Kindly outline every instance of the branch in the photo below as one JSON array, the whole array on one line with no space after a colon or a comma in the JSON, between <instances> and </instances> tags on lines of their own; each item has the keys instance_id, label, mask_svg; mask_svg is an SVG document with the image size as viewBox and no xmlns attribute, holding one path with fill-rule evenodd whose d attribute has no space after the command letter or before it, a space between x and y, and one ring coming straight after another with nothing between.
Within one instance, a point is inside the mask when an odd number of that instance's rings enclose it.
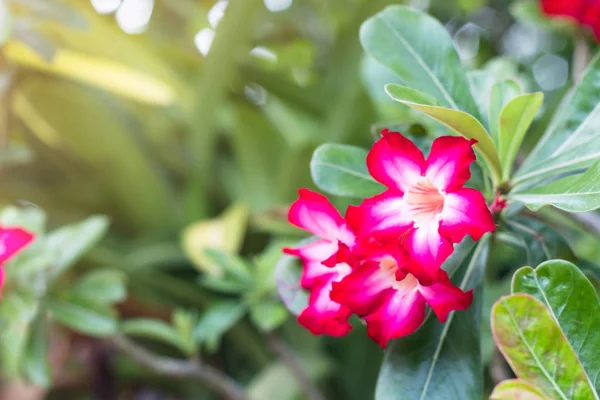
<instances>
[{"instance_id":1,"label":"branch","mask_svg":"<svg viewBox=\"0 0 600 400\"><path fill-rule=\"evenodd\" d=\"M589 45L585 36L583 33L576 33L574 40L574 49L572 63L572 74L573 84L577 84L580 80L589 62L590 58L590 50Z\"/></svg>"},{"instance_id":2,"label":"branch","mask_svg":"<svg viewBox=\"0 0 600 400\"><path fill-rule=\"evenodd\" d=\"M313 384L310 378L300 363L298 362L297 357L289 347L275 335L268 332L267 337L268 343L273 352L277 354L282 362L292 374L309 400L325 400L325 398Z\"/></svg>"},{"instance_id":3,"label":"branch","mask_svg":"<svg viewBox=\"0 0 600 400\"><path fill-rule=\"evenodd\" d=\"M233 379L225 375L217 369L207 365L202 365L196 362L175 359L156 355L136 344L123 335L118 334L109 339L112 344L139 364L160 375L181 378L195 379L201 381L207 386L220 394L225 398L229 400L248 400L243 388Z\"/></svg>"}]
</instances>

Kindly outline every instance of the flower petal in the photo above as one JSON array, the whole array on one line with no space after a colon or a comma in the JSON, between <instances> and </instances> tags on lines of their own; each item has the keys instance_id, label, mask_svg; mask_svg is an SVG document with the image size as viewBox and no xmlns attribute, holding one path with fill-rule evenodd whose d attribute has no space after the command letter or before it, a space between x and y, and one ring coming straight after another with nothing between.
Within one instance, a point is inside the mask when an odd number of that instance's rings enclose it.
<instances>
[{"instance_id":1,"label":"flower petal","mask_svg":"<svg viewBox=\"0 0 600 400\"><path fill-rule=\"evenodd\" d=\"M447 136L443 136L433 140L432 147L427 162L427 166L425 176L438 188L448 192L460 189L470 177L470 164L477 158L471 146L477 142L474 140L467 140L461 137Z\"/></svg>"},{"instance_id":2,"label":"flower petal","mask_svg":"<svg viewBox=\"0 0 600 400\"><path fill-rule=\"evenodd\" d=\"M314 284L314 280L325 274L329 274L333 271L327 266L322 263L338 251L338 243L320 239L303 246L296 248L284 248L283 250L285 253L299 257L303 263L303 270L301 280L301 286L309 290Z\"/></svg>"},{"instance_id":3,"label":"flower petal","mask_svg":"<svg viewBox=\"0 0 600 400\"><path fill-rule=\"evenodd\" d=\"M416 276L421 280L428 281L435 280L441 265L450 255L453 251L453 245L449 240L439 234L438 230L439 226L439 221L433 220L412 230L408 235L403 245L411 257L411 261L408 266L408 271Z\"/></svg>"},{"instance_id":4,"label":"flower petal","mask_svg":"<svg viewBox=\"0 0 600 400\"><path fill-rule=\"evenodd\" d=\"M440 275L444 276L440 281L428 286L423 286L419 285L419 291L423 297L433 310L437 317L441 322L445 322L450 312L457 310L466 310L471 305L473 297L472 289L464 293L460 288L453 285L447 276L446 271L440 270Z\"/></svg>"},{"instance_id":5,"label":"flower petal","mask_svg":"<svg viewBox=\"0 0 600 400\"><path fill-rule=\"evenodd\" d=\"M384 349L390 339L402 337L411 334L421 325L424 320L425 314L425 300L416 289L408 291L399 291L392 289L387 289L382 295L382 299L379 304L378 308L372 313L366 316L365 320L367 324L367 334Z\"/></svg>"},{"instance_id":6,"label":"flower petal","mask_svg":"<svg viewBox=\"0 0 600 400\"><path fill-rule=\"evenodd\" d=\"M350 308L355 313L361 316L368 314L378 305L380 296L384 290L391 288L394 282L394 274L384 270L380 266L379 262L367 262L357 267L349 274L339 282L334 282L332 286L331 299Z\"/></svg>"},{"instance_id":7,"label":"flower petal","mask_svg":"<svg viewBox=\"0 0 600 400\"><path fill-rule=\"evenodd\" d=\"M408 213L401 194L397 192L387 191L366 200L358 207L349 207L346 214L346 219L350 227L356 232L358 236L363 238L368 237L385 240L386 239L396 239L405 233L413 224L411 217Z\"/></svg>"},{"instance_id":8,"label":"flower petal","mask_svg":"<svg viewBox=\"0 0 600 400\"><path fill-rule=\"evenodd\" d=\"M468 234L476 241L480 239L485 233L494 231L495 227L492 215L486 204L482 194L477 190L469 188L463 188L455 192L446 194L443 209L441 215L440 226L439 231L441 235L449 239L454 243L458 243Z\"/></svg>"},{"instance_id":9,"label":"flower petal","mask_svg":"<svg viewBox=\"0 0 600 400\"><path fill-rule=\"evenodd\" d=\"M330 294L333 281L343 278L343 271L324 276L317 281L311 292L308 307L304 309L298 318L298 322L316 336L324 334L331 336L337 337L346 335L352 328L348 321L351 314L350 309L330 299ZM349 272L350 269L348 265L344 271Z\"/></svg>"},{"instance_id":10,"label":"flower petal","mask_svg":"<svg viewBox=\"0 0 600 400\"><path fill-rule=\"evenodd\" d=\"M20 228L5 228L7 229L0 228L0 265L9 259L34 239L34 235Z\"/></svg>"},{"instance_id":11,"label":"flower petal","mask_svg":"<svg viewBox=\"0 0 600 400\"><path fill-rule=\"evenodd\" d=\"M345 224L344 220L339 213L333 206L325 196L307 189L299 189L299 198L292 204L288 214L289 222L312 233L321 238L328 239L332 241L342 240L340 236L342 228Z\"/></svg>"},{"instance_id":12,"label":"flower petal","mask_svg":"<svg viewBox=\"0 0 600 400\"><path fill-rule=\"evenodd\" d=\"M382 132L383 137L374 144L367 157L367 163L368 169L373 178L389 188L404 192L412 183L422 175L425 165L425 160L423 155L417 146L398 132L389 132L387 129Z\"/></svg>"},{"instance_id":13,"label":"flower petal","mask_svg":"<svg viewBox=\"0 0 600 400\"><path fill-rule=\"evenodd\" d=\"M543 12L549 15L566 16L581 20L584 11L589 3L589 0L541 0L541 5Z\"/></svg>"}]
</instances>

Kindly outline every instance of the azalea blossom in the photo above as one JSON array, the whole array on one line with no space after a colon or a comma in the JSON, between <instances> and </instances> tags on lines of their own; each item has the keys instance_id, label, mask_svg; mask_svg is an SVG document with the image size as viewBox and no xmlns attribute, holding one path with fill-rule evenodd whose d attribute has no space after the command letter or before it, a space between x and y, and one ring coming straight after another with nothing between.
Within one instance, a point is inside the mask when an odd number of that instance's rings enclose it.
<instances>
[{"instance_id":1,"label":"azalea blossom","mask_svg":"<svg viewBox=\"0 0 600 400\"><path fill-rule=\"evenodd\" d=\"M453 244L459 242L468 234L477 241L484 233L494 231L494 221L482 195L478 190L462 187L470 176L470 165L476 159L472 147L477 142L459 137L445 136L434 140L429 156L426 160L423 154L413 143L398 132L384 130L382 138L376 142L367 157L367 167L373 178L387 187L386 191L374 197L367 199L358 207L349 207L346 217L348 223L356 233L359 241L371 238L384 241L397 240L410 256L406 269L426 284L436 281L441 265L453 251Z\"/></svg>"},{"instance_id":2,"label":"azalea blossom","mask_svg":"<svg viewBox=\"0 0 600 400\"><path fill-rule=\"evenodd\" d=\"M295 248L285 248L284 252L299 257L303 263L303 270L301 278L301 286L310 291L309 304L298 317L298 322L316 335L325 334L332 336L342 336L348 333L352 328L348 321L352 311L329 298L333 282L340 280L350 272L351 268L347 262L337 262L338 252L340 243L349 248L355 246L355 235L346 224L344 219L326 197L306 189L299 189L299 198L291 205L288 218L291 223L314 234L318 239L305 245Z\"/></svg>"},{"instance_id":3,"label":"azalea blossom","mask_svg":"<svg viewBox=\"0 0 600 400\"><path fill-rule=\"evenodd\" d=\"M564 17L569 18L584 26L591 28L597 40L600 40L600 1L596 0L541 0L541 7L543 12L550 16Z\"/></svg>"},{"instance_id":4,"label":"azalea blossom","mask_svg":"<svg viewBox=\"0 0 600 400\"><path fill-rule=\"evenodd\" d=\"M20 228L4 228L0 227L0 289L3 285L4 279L4 271L2 267L4 263L20 251L33 240L34 235Z\"/></svg>"},{"instance_id":5,"label":"azalea blossom","mask_svg":"<svg viewBox=\"0 0 600 400\"><path fill-rule=\"evenodd\" d=\"M423 323L427 304L431 307L439 320L445 322L450 312L456 310L466 310L472 302L472 290L464 292L452 284L445 271L439 269L434 284L423 286L415 276L405 271L401 266L409 262L408 254L402 249L393 246L374 251L369 259L356 267L340 281L332 282L331 298L347 307L365 320L367 327L367 334L384 349L390 339L402 337L411 334Z\"/></svg>"}]
</instances>

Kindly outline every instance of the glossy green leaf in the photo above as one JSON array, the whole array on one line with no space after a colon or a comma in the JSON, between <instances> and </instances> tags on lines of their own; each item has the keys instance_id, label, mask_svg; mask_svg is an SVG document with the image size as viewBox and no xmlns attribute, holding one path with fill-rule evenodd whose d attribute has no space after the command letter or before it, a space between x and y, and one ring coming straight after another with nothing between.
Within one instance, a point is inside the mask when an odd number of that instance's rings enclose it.
<instances>
[{"instance_id":1,"label":"glossy green leaf","mask_svg":"<svg viewBox=\"0 0 600 400\"><path fill-rule=\"evenodd\" d=\"M124 300L127 294L125 283L125 277L124 273L118 270L110 270L106 269L93 271L88 273L78 280L69 290L71 294L98 304L110 304Z\"/></svg>"},{"instance_id":2,"label":"glossy green leaf","mask_svg":"<svg viewBox=\"0 0 600 400\"><path fill-rule=\"evenodd\" d=\"M311 173L313 180L318 187L322 190L333 195L364 198L382 192L385 188L373 179L369 173L366 164L367 151L362 148L353 146L337 144L324 144L316 149L313 155L310 165Z\"/></svg>"},{"instance_id":3,"label":"glossy green leaf","mask_svg":"<svg viewBox=\"0 0 600 400\"><path fill-rule=\"evenodd\" d=\"M534 117L543 101L543 93L524 94L516 97L509 101L500 113L498 130L499 134L498 141L498 151L502 169L503 179L507 181L512 170L512 165L527 131Z\"/></svg>"},{"instance_id":4,"label":"glossy green leaf","mask_svg":"<svg viewBox=\"0 0 600 400\"><path fill-rule=\"evenodd\" d=\"M509 193L509 199L523 203L530 209L536 211L546 205L551 205L565 211L572 212L583 212L590 211L600 208L600 162L597 162L584 173L576 176L569 176L540 187L517 190L513 192Z\"/></svg>"},{"instance_id":5,"label":"glossy green leaf","mask_svg":"<svg viewBox=\"0 0 600 400\"><path fill-rule=\"evenodd\" d=\"M547 130L536 146L515 175L515 183L522 183L527 182L537 186L544 183L541 178L555 176L562 173L588 168L600 158L600 143L597 139L597 128L600 123L600 56L597 56L589 65L578 85L564 98Z\"/></svg>"},{"instance_id":6,"label":"glossy green leaf","mask_svg":"<svg viewBox=\"0 0 600 400\"><path fill-rule=\"evenodd\" d=\"M108 336L117 332L118 324L116 313L109 306L95 304L85 300L74 297L66 297L63 299L49 299L45 304L51 315L55 320L68 327L78 332L93 336L103 337Z\"/></svg>"},{"instance_id":7,"label":"glossy green leaf","mask_svg":"<svg viewBox=\"0 0 600 400\"><path fill-rule=\"evenodd\" d=\"M478 118L478 110L470 91L470 87L451 38L445 28L435 19L417 10L393 4L363 23L360 32L360 39L364 49L375 59L397 75L404 86L410 87L434 97L442 106L457 110L462 110Z\"/></svg>"},{"instance_id":8,"label":"glossy green leaf","mask_svg":"<svg viewBox=\"0 0 600 400\"><path fill-rule=\"evenodd\" d=\"M523 380L517 379L511 379L500 382L494 389L494 390L490 396L490 400L549 400L549 398L538 388Z\"/></svg>"},{"instance_id":9,"label":"glossy green leaf","mask_svg":"<svg viewBox=\"0 0 600 400\"><path fill-rule=\"evenodd\" d=\"M474 147L483 157L490 168L496 179L500 179L500 163L496 149L488 133L478 120L472 116L462 111L436 106L430 103L423 104L415 102L415 100L427 101L431 98L423 94L415 94L415 90L398 85L392 84L387 84L385 90L392 99L424 113L446 126L458 134L468 139L474 139L478 141Z\"/></svg>"},{"instance_id":10,"label":"glossy green leaf","mask_svg":"<svg viewBox=\"0 0 600 400\"><path fill-rule=\"evenodd\" d=\"M499 130L500 114L503 108L512 100L516 97L521 94L521 89L517 83L511 80L505 80L496 83L491 88L489 99L489 121L490 133L493 141L497 148L499 148Z\"/></svg>"},{"instance_id":11,"label":"glossy green leaf","mask_svg":"<svg viewBox=\"0 0 600 400\"><path fill-rule=\"evenodd\" d=\"M595 392L589 383L583 369L570 345L548 310L540 301L529 295L520 293L504 297L495 304L492 313L492 327L496 343L517 376L522 379L538 387L550 396L559 399L597 399Z\"/></svg>"},{"instance_id":12,"label":"glossy green leaf","mask_svg":"<svg viewBox=\"0 0 600 400\"><path fill-rule=\"evenodd\" d=\"M543 263L534 270L530 267L523 267L514 274L512 286L514 292L522 292L533 296L544 303L557 323L571 346L584 369L590 383L600 394L600 356L598 352L600 345L600 305L594 287L580 270L574 264L561 260L552 260Z\"/></svg>"},{"instance_id":13,"label":"glossy green leaf","mask_svg":"<svg viewBox=\"0 0 600 400\"><path fill-rule=\"evenodd\" d=\"M99 242L104 236L108 229L109 223L108 219L103 216L93 216L79 223L63 227L48 234L44 238L47 247L54 254L54 258L50 272L51 276L55 279L75 264L82 256Z\"/></svg>"},{"instance_id":14,"label":"glossy green leaf","mask_svg":"<svg viewBox=\"0 0 600 400\"><path fill-rule=\"evenodd\" d=\"M197 342L201 343L205 343L209 350L215 350L218 346L221 336L224 334L243 317L246 311L246 306L238 301L230 300L224 300L214 304L207 310L203 314L194 329L194 337Z\"/></svg>"},{"instance_id":15,"label":"glossy green leaf","mask_svg":"<svg viewBox=\"0 0 600 400\"><path fill-rule=\"evenodd\" d=\"M482 398L483 387L480 340L481 298L481 285L488 252L488 238L483 238L471 253L469 243L462 244L444 265L445 269L453 270L458 267L452 279L463 290L474 288L474 301L468 311L459 311L451 314L443 325L434 316L430 316L421 328L411 336L394 341L386 352L376 387L376 400L393 400L397 399L434 400L478 400Z\"/></svg>"},{"instance_id":16,"label":"glossy green leaf","mask_svg":"<svg viewBox=\"0 0 600 400\"><path fill-rule=\"evenodd\" d=\"M186 344L178 331L169 324L159 320L144 318L137 318L124 321L121 325L121 330L128 335L156 340L170 345L179 349L186 354L190 354L190 348Z\"/></svg>"}]
</instances>

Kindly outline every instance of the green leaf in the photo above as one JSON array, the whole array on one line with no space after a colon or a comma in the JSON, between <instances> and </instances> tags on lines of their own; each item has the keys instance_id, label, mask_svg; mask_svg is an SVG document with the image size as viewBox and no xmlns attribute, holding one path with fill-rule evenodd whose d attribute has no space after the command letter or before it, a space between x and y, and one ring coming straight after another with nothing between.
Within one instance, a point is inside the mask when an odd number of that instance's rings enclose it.
<instances>
[{"instance_id":1,"label":"green leaf","mask_svg":"<svg viewBox=\"0 0 600 400\"><path fill-rule=\"evenodd\" d=\"M505 80L496 83L492 86L489 98L489 121L490 133L493 141L497 148L499 148L499 130L500 114L503 108L514 98L521 94L521 89L517 83L511 80Z\"/></svg>"},{"instance_id":2,"label":"green leaf","mask_svg":"<svg viewBox=\"0 0 600 400\"><path fill-rule=\"evenodd\" d=\"M221 337L224 334L243 317L246 311L246 306L238 301L228 300L224 300L212 305L201 317L194 330L194 338L199 343L205 343L210 350L216 350Z\"/></svg>"},{"instance_id":3,"label":"green leaf","mask_svg":"<svg viewBox=\"0 0 600 400\"><path fill-rule=\"evenodd\" d=\"M245 261L240 257L234 254L224 252L218 249L208 248L203 251L213 265L217 266L226 274L230 275L241 282L248 282L252 281L252 275L249 267Z\"/></svg>"},{"instance_id":4,"label":"green leaf","mask_svg":"<svg viewBox=\"0 0 600 400\"><path fill-rule=\"evenodd\" d=\"M263 303L259 303L250 307L250 317L252 322L261 330L267 332L275 329L284 323L288 316L288 311L280 302L264 302Z\"/></svg>"},{"instance_id":5,"label":"green leaf","mask_svg":"<svg viewBox=\"0 0 600 400\"><path fill-rule=\"evenodd\" d=\"M512 288L513 292L522 292L533 296L545 304L571 346L584 369L588 380L597 393L600 393L600 359L598 352L600 345L600 305L594 287L580 270L574 264L560 260L551 260L541 264L535 270L529 267L523 267L514 274Z\"/></svg>"},{"instance_id":6,"label":"green leaf","mask_svg":"<svg viewBox=\"0 0 600 400\"><path fill-rule=\"evenodd\" d=\"M68 327L78 332L93 336L103 337L108 336L117 332L118 324L116 313L109 306L95 304L85 300L74 297L66 297L63 299L50 299L45 304L54 319Z\"/></svg>"},{"instance_id":7,"label":"green leaf","mask_svg":"<svg viewBox=\"0 0 600 400\"><path fill-rule=\"evenodd\" d=\"M518 96L509 101L500 113L498 130L499 134L499 143L498 150L502 168L503 179L508 181L512 169L512 165L522 142L529 127L537 111L542 104L543 100L543 93L537 92L538 93L525 94Z\"/></svg>"},{"instance_id":8,"label":"green leaf","mask_svg":"<svg viewBox=\"0 0 600 400\"><path fill-rule=\"evenodd\" d=\"M594 210L600 207L600 162L597 162L584 173L576 176L570 176L545 185L541 187L517 190L510 193L508 197L512 200L523 203L528 208L535 211L546 205L551 205L565 211L572 212L585 212Z\"/></svg>"},{"instance_id":9,"label":"green leaf","mask_svg":"<svg viewBox=\"0 0 600 400\"><path fill-rule=\"evenodd\" d=\"M316 149L313 155L310 165L311 173L313 180L318 187L324 191L333 195L364 198L372 196L383 191L385 188L373 179L369 173L366 164L367 151L362 148L353 146L336 144L324 144Z\"/></svg>"},{"instance_id":10,"label":"green leaf","mask_svg":"<svg viewBox=\"0 0 600 400\"><path fill-rule=\"evenodd\" d=\"M300 280L302 271L298 264L298 258L287 254L282 254L275 268L275 281L277 286L277 290L279 295L287 309L294 315L299 315L308 304L308 292L300 286ZM299 242L291 247L296 247L303 246L317 239L314 237L310 237Z\"/></svg>"},{"instance_id":11,"label":"green leaf","mask_svg":"<svg viewBox=\"0 0 600 400\"><path fill-rule=\"evenodd\" d=\"M22 362L22 370L24 375L29 382L35 385L46 387L50 386L52 381L51 374L51 370L49 362L49 333L46 318L43 314L38 316L31 326L30 335Z\"/></svg>"},{"instance_id":12,"label":"green leaf","mask_svg":"<svg viewBox=\"0 0 600 400\"><path fill-rule=\"evenodd\" d=\"M482 371L480 342L481 296L481 282L487 258L489 241L487 237L481 240L472 252L468 252L468 243L461 245L443 266L450 271L460 265L452 280L463 290L474 288L474 301L468 311L453 312L443 325L432 315L417 332L410 336L394 341L386 353L381 369L376 390L376 400L412 399L423 400L481 399L483 395Z\"/></svg>"},{"instance_id":13,"label":"green leaf","mask_svg":"<svg viewBox=\"0 0 600 400\"><path fill-rule=\"evenodd\" d=\"M76 263L80 258L100 241L104 236L108 228L109 222L107 218L103 216L93 216L79 223L63 227L50 233L44 237L47 247L54 254L54 258L50 272L51 276L55 279Z\"/></svg>"},{"instance_id":14,"label":"green leaf","mask_svg":"<svg viewBox=\"0 0 600 400\"><path fill-rule=\"evenodd\" d=\"M18 226L39 235L43 233L46 225L46 215L41 209L34 207L19 208L10 206L2 209L0 216L0 223L5 227Z\"/></svg>"},{"instance_id":15,"label":"green leaf","mask_svg":"<svg viewBox=\"0 0 600 400\"><path fill-rule=\"evenodd\" d=\"M364 49L375 59L396 74L404 85L425 93L436 98L442 106L457 110L462 110L478 118L478 110L470 91L470 87L451 38L446 30L438 21L424 13L407 7L394 5L388 7L363 23L360 32L360 39Z\"/></svg>"},{"instance_id":16,"label":"green leaf","mask_svg":"<svg viewBox=\"0 0 600 400\"><path fill-rule=\"evenodd\" d=\"M497 181L500 177L500 163L496 149L488 133L478 120L472 116L462 111L450 109L433 105L431 103L425 104L416 103L412 100L428 100L425 94L415 95L415 90L398 85L392 84L387 84L385 90L392 99L424 113L446 126L456 133L468 139L474 139L478 141L474 147L482 155Z\"/></svg>"},{"instance_id":17,"label":"green leaf","mask_svg":"<svg viewBox=\"0 0 600 400\"><path fill-rule=\"evenodd\" d=\"M2 370L4 374L11 377L17 375L20 369L23 357L24 357L30 332L31 332L30 325L38 312L39 304L34 297L23 293L13 292L5 295L0 303L0 316L2 320L2 330L0 333L0 353L2 361Z\"/></svg>"},{"instance_id":18,"label":"green leaf","mask_svg":"<svg viewBox=\"0 0 600 400\"><path fill-rule=\"evenodd\" d=\"M96 303L109 305L124 300L127 294L125 283L125 275L120 270L111 270L110 269L93 271L88 273L81 278L70 288L69 292L76 297Z\"/></svg>"},{"instance_id":19,"label":"green leaf","mask_svg":"<svg viewBox=\"0 0 600 400\"><path fill-rule=\"evenodd\" d=\"M600 123L600 55L594 58L590 63L578 85L564 98L547 130L515 175L514 184L527 182L537 186L544 184L542 178L555 176L561 173L576 171L590 167L600 156L600 142L597 138L597 128Z\"/></svg>"},{"instance_id":20,"label":"green leaf","mask_svg":"<svg viewBox=\"0 0 600 400\"><path fill-rule=\"evenodd\" d=\"M565 238L562 236L553 228L540 221L529 218L518 217L514 217L509 220L506 223L515 236L521 240L519 245L525 251L525 259L522 261L527 265L538 265L543 262L551 259L564 258L573 258L573 255Z\"/></svg>"},{"instance_id":21,"label":"green leaf","mask_svg":"<svg viewBox=\"0 0 600 400\"><path fill-rule=\"evenodd\" d=\"M549 398L538 388L525 381L518 379L510 379L499 383L494 389L490 397L490 400L513 400L517 399L522 400L549 400Z\"/></svg>"},{"instance_id":22,"label":"green leaf","mask_svg":"<svg viewBox=\"0 0 600 400\"><path fill-rule=\"evenodd\" d=\"M121 323L121 329L125 334L138 337L147 338L162 342L170 345L180 350L186 354L191 354L190 349L178 331L169 324L159 320L144 318L138 318L136 319L130 319Z\"/></svg>"},{"instance_id":23,"label":"green leaf","mask_svg":"<svg viewBox=\"0 0 600 400\"><path fill-rule=\"evenodd\" d=\"M518 377L538 387L553 398L564 399L598 399L589 383L582 367L568 342L546 307L535 298L529 295L520 293L504 297L496 303L492 312L492 328L497 345Z\"/></svg>"},{"instance_id":24,"label":"green leaf","mask_svg":"<svg viewBox=\"0 0 600 400\"><path fill-rule=\"evenodd\" d=\"M177 307L173 313L172 320L173 320L173 324L182 339L185 346L186 352L191 355L196 352L196 344L195 340L193 336L193 331L196 320L196 315L189 311Z\"/></svg>"}]
</instances>

